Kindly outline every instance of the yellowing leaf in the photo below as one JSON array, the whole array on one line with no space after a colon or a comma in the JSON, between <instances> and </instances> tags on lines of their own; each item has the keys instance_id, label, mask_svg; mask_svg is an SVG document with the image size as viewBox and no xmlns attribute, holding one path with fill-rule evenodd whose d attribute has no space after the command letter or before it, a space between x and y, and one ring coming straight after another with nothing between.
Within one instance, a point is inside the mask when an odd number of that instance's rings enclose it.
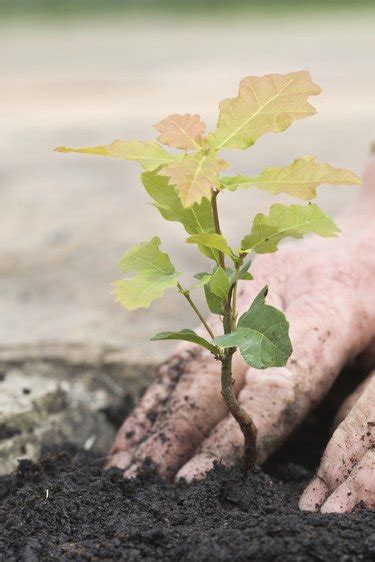
<instances>
[{"instance_id":1,"label":"yellowing leaf","mask_svg":"<svg viewBox=\"0 0 375 562\"><path fill-rule=\"evenodd\" d=\"M149 171L176 161L176 157L168 153L165 149L155 142L147 141L144 142L135 140L131 141L116 140L108 145L102 145L98 146L77 148L61 147L54 149L59 152L73 152L77 153L98 155L137 162L141 165L144 170Z\"/></svg>"},{"instance_id":2,"label":"yellowing leaf","mask_svg":"<svg viewBox=\"0 0 375 562\"><path fill-rule=\"evenodd\" d=\"M333 237L337 235L339 229L332 219L324 214L316 204L310 204L306 206L294 205L287 206L279 204L276 204L271 207L269 217L261 213L256 216L253 223L251 234L245 237L242 242L241 247L243 250L252 251L260 254L265 253L271 253L276 251L279 242L286 237L301 238L306 234L313 233L323 237Z\"/></svg>"},{"instance_id":3,"label":"yellowing leaf","mask_svg":"<svg viewBox=\"0 0 375 562\"><path fill-rule=\"evenodd\" d=\"M98 145L100 146L84 147L78 148L74 148L63 146L58 147L54 149L54 151L64 153L74 152L77 153L93 155L97 155L109 157L111 156L110 151L110 145L104 146L106 145ZM118 140L113 142L119 142Z\"/></svg>"},{"instance_id":4,"label":"yellowing leaf","mask_svg":"<svg viewBox=\"0 0 375 562\"><path fill-rule=\"evenodd\" d=\"M232 251L228 245L223 235L215 233L203 233L201 234L194 234L185 241L188 243L193 243L202 246L217 250L229 256L233 255Z\"/></svg>"},{"instance_id":5,"label":"yellowing leaf","mask_svg":"<svg viewBox=\"0 0 375 562\"><path fill-rule=\"evenodd\" d=\"M325 163L318 162L315 157L309 156L305 156L295 160L289 165L285 167L266 168L257 178L249 178L245 176L239 176L231 178L227 177L222 178L222 185L227 188L232 190L236 187L246 188L253 185L261 189L269 191L275 194L282 193L304 200L310 200L316 197L316 192L317 188L320 184L347 185L359 185L361 182L357 175L347 169L335 168Z\"/></svg>"},{"instance_id":6,"label":"yellowing leaf","mask_svg":"<svg viewBox=\"0 0 375 562\"><path fill-rule=\"evenodd\" d=\"M308 103L307 98L311 95L318 95L322 90L311 81L309 72L303 71L285 74L274 74L261 77L251 76L245 77L240 84L238 96L224 100L220 103L220 113L216 130L209 135L209 143L215 150L236 148L245 149L254 144L259 137L268 132L280 132L285 130L296 120L315 114L316 110Z\"/></svg>"},{"instance_id":7,"label":"yellowing leaf","mask_svg":"<svg viewBox=\"0 0 375 562\"><path fill-rule=\"evenodd\" d=\"M211 188L220 186L219 172L227 166L226 162L212 155L203 153L196 154L187 156L182 161L176 162L159 171L159 175L170 177L170 182L177 190L184 207L188 207L196 203L200 203L203 197L211 200Z\"/></svg>"},{"instance_id":8,"label":"yellowing leaf","mask_svg":"<svg viewBox=\"0 0 375 562\"><path fill-rule=\"evenodd\" d=\"M136 276L132 278L119 280L114 283L114 293L116 302L120 302L126 309L135 309L141 307L148 307L152 301L162 296L165 289L177 286L178 279L178 275L167 254L159 251L160 240L157 236L150 241L141 243L127 251L120 261L120 268L123 273L128 273L137 272Z\"/></svg>"},{"instance_id":9,"label":"yellowing leaf","mask_svg":"<svg viewBox=\"0 0 375 562\"><path fill-rule=\"evenodd\" d=\"M196 149L201 150L202 136L206 128L205 123L201 121L200 115L185 114L185 115L172 114L167 117L155 125L155 127L160 134L158 137L158 141L164 144L184 150Z\"/></svg>"}]
</instances>

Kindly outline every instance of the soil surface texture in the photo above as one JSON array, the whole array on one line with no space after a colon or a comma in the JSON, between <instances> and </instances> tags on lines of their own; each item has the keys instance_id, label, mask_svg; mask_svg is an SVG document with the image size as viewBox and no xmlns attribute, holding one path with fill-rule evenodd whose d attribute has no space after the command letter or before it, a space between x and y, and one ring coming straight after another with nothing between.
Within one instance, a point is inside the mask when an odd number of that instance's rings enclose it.
<instances>
[{"instance_id":1,"label":"soil surface texture","mask_svg":"<svg viewBox=\"0 0 375 562\"><path fill-rule=\"evenodd\" d=\"M375 556L375 514L358 506L356 513L348 515L325 515L299 512L297 505L298 495L312 474L304 467L291 463L281 463L271 469L272 476L259 469L245 477L239 469L228 470L218 464L204 481L188 486L182 483L175 486L161 481L151 469L146 469L136 480L125 480L117 469L105 472L82 453L63 452L47 456L38 463L22 460L16 474L0 478L0 524L4 531L0 544L0 559L9 562L21 560L27 562L71 560L119 560L254 561L342 561L373 560Z\"/></svg>"},{"instance_id":2,"label":"soil surface texture","mask_svg":"<svg viewBox=\"0 0 375 562\"><path fill-rule=\"evenodd\" d=\"M327 515L299 512L297 505L299 495L311 477L329 437L329 430L341 391L350 392L355 382L351 372L342 375L322 405L308 417L298 431L265 467L245 476L239 468L229 470L218 464L204 481L189 485L182 483L175 485L166 483L156 475L151 465L146 465L137 479L125 480L119 470L103 471L103 459L68 446L57 451L46 451L39 463L21 460L17 472L0 478L0 559L5 562L23 561L30 562L71 560L78 561L114 560L129 561L268 561L272 562L339 561L369 561L375 559L375 514L358 505L355 513L346 515ZM124 404L124 414L131 404Z\"/></svg>"}]
</instances>

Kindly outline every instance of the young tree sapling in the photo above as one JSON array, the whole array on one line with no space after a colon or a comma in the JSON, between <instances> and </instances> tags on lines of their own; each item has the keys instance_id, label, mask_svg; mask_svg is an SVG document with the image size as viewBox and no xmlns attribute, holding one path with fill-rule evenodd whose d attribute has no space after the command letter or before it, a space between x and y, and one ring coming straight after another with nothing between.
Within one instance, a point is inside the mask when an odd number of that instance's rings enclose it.
<instances>
[{"instance_id":1,"label":"young tree sapling","mask_svg":"<svg viewBox=\"0 0 375 562\"><path fill-rule=\"evenodd\" d=\"M190 329L157 334L152 340L183 340L197 344L212 353L221 364L221 385L223 398L230 412L237 421L244 435L244 462L247 469L256 462L256 429L250 414L240 406L233 390L232 358L237 348L248 365L257 369L284 366L292 352L287 320L281 310L266 304L267 286L262 289L246 311L238 319L237 304L238 282L251 282L249 255L276 252L279 242L288 237L299 238L311 233L324 237L336 237L340 230L329 216L324 214L317 205L311 203L320 184L360 184L358 177L350 171L333 167L310 156L304 156L283 167L267 168L256 177L220 175L229 166L219 155L222 150L250 148L263 134L284 131L295 121L315 114L316 110L308 101L309 96L318 95L322 90L311 81L308 71L300 71L282 75L248 76L241 81L238 96L221 101L218 123L215 130L207 135L205 124L197 114L169 115L155 126L159 134L156 141L116 140L108 145L78 148L58 147L56 151L92 154L138 162L143 169L141 180L157 209L166 220L180 222L189 235L186 242L194 245L213 264L209 271L195 274L196 282L189 288L184 288L179 281L180 276L167 254L161 251L159 237L140 243L126 252L119 263L123 274L136 274L114 282L115 299L128 309L147 307L170 287L176 289L183 295L202 323L207 333L207 339ZM238 248L230 247L220 228L218 201L224 190L234 191L254 187L276 194L282 193L309 202L304 205L273 204L268 215L260 213L255 216L250 233L245 235ZM209 311L222 318L223 334L214 333L190 294L197 288L203 288ZM182 150L169 153L162 145Z\"/></svg>"}]
</instances>

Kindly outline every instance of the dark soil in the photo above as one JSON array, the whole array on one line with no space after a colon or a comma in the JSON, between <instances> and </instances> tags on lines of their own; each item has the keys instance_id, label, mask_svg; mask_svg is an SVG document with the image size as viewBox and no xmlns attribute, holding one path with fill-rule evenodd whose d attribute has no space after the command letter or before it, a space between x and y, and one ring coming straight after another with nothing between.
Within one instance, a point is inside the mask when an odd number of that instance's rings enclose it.
<instances>
[{"instance_id":1,"label":"dark soil","mask_svg":"<svg viewBox=\"0 0 375 562\"><path fill-rule=\"evenodd\" d=\"M355 513L348 515L325 515L299 512L297 505L299 495L311 477L327 438L332 405L328 400L304 425L291 441L277 454L263 471L258 469L245 477L239 469L226 470L218 464L204 481L189 486L183 483L175 485L165 483L154 473L151 466L146 466L136 480L125 480L118 470L103 471L96 460L81 452L72 450L47 455L38 463L21 461L17 473L0 478L0 560L5 562L20 561L30 562L71 560L174 561L337 561L375 560L375 513L358 506Z\"/></svg>"}]
</instances>

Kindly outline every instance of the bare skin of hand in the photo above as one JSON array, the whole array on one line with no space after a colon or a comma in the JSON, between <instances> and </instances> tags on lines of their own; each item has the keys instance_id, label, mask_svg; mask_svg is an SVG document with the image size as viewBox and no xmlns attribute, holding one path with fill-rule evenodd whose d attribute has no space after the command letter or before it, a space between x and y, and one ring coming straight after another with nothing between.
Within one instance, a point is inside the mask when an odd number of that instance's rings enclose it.
<instances>
[{"instance_id":1,"label":"bare skin of hand","mask_svg":"<svg viewBox=\"0 0 375 562\"><path fill-rule=\"evenodd\" d=\"M289 321L293 353L286 367L261 371L249 368L238 354L234 357L233 372L235 390L242 406L251 413L258 430L258 463L263 463L325 395L344 365L351 359L363 354L373 357L375 329L375 231L373 224L375 205L375 156L365 171L363 187L356 203L339 223L344 232L334 241L321 240L283 247L278 253L259 257L251 268L255 281L244 282L238 302L240 312L247 310L254 297L265 284L269 285L269 302L284 311ZM209 353L191 344L182 344L159 370L156 382L151 386L119 431L110 452L109 466L124 468L125 477L134 475L145 459L151 457L162 475L169 479L183 477L189 480L203 476L217 459L229 466L237 462L242 453L243 437L238 425L228 414L220 392L220 365ZM374 506L374 402L374 383L369 383L334 434L325 454L319 472L319 485L310 484L301 500L300 508L327 511L349 511L362 499L370 508ZM220 318L209 318L209 324L216 336L222 333ZM342 502L343 490L352 492L351 501ZM368 421L370 433L358 444ZM346 471L336 468L345 460Z\"/></svg>"},{"instance_id":2,"label":"bare skin of hand","mask_svg":"<svg viewBox=\"0 0 375 562\"><path fill-rule=\"evenodd\" d=\"M316 476L306 489L300 500L300 508L305 510L326 512L344 512L351 511L362 500L368 508L375 509L375 375L371 374L357 395L349 398L350 402L354 400L354 404L334 433L326 449Z\"/></svg>"}]
</instances>

